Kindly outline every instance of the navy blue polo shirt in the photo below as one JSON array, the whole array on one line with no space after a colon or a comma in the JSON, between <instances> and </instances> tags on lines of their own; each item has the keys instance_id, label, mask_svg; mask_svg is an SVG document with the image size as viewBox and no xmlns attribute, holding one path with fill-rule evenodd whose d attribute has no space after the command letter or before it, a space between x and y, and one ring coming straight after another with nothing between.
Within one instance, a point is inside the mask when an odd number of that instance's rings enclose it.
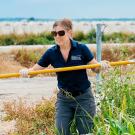
<instances>
[{"instance_id":1,"label":"navy blue polo shirt","mask_svg":"<svg viewBox=\"0 0 135 135\"><path fill-rule=\"evenodd\" d=\"M71 47L67 61L65 61L60 51L60 47L57 45L54 46L50 48L46 51L38 62L39 65L43 67L46 67L51 64L54 68L67 67L74 66L85 65L93 59L94 57L92 53L88 48L86 45L79 43L73 40L71 40ZM70 92L81 91L85 91L89 86L90 88L90 83L88 79L87 72L86 74L86 69L82 69L84 70L80 70L61 72L57 72L58 88L61 89L61 88Z\"/></svg>"}]
</instances>

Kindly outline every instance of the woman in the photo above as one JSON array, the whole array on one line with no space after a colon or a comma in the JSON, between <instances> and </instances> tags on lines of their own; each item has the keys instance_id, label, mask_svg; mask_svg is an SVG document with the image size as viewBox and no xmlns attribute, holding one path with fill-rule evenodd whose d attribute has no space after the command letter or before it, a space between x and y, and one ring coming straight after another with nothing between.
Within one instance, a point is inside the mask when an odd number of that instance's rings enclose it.
<instances>
[{"instance_id":1,"label":"woman","mask_svg":"<svg viewBox=\"0 0 135 135\"><path fill-rule=\"evenodd\" d=\"M86 134L90 133L93 127L93 120L92 120L96 112L96 110L95 101L91 91L91 84L89 80L85 69L81 70L71 71L65 72L61 72L57 73L58 87L59 91L57 95L56 110L56 127L58 131L58 134L69 135L71 134L70 129L71 124L74 118L75 121L77 130L78 130L79 134ZM72 39L72 22L68 19L64 19L62 20L56 21L53 26L53 31L51 32L54 37L56 45L48 49L37 63L32 68L28 69L24 69L20 71L20 74L24 77L28 77L28 72L30 71L41 70L51 64L54 68L73 66L83 65L88 64L96 64L98 63L95 59L92 53L87 47L86 45L77 42ZM105 69L109 67L109 66L108 62L102 60L101 64L101 68ZM100 71L100 67L92 69L94 72L99 73Z\"/></svg>"}]
</instances>

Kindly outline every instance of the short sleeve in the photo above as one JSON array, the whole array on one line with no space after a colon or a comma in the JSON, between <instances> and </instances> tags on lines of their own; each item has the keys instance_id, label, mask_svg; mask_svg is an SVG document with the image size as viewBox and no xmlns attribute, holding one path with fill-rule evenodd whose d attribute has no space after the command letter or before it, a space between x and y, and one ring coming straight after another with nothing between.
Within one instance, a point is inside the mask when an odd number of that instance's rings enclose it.
<instances>
[{"instance_id":1,"label":"short sleeve","mask_svg":"<svg viewBox=\"0 0 135 135\"><path fill-rule=\"evenodd\" d=\"M82 45L82 51L84 59L84 63L86 64L90 62L94 57L93 53L91 51L86 45Z\"/></svg>"},{"instance_id":2,"label":"short sleeve","mask_svg":"<svg viewBox=\"0 0 135 135\"><path fill-rule=\"evenodd\" d=\"M43 67L48 67L50 64L50 53L51 53L49 49L42 55L42 56L38 62L36 63Z\"/></svg>"}]
</instances>

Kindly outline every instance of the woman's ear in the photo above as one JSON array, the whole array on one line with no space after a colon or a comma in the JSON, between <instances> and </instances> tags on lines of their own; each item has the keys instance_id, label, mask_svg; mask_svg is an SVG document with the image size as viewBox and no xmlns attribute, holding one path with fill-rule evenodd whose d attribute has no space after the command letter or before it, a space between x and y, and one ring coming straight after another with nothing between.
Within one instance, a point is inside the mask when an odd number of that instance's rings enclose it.
<instances>
[{"instance_id":1,"label":"woman's ear","mask_svg":"<svg viewBox=\"0 0 135 135\"><path fill-rule=\"evenodd\" d=\"M72 39L73 38L73 34L72 30L69 30L68 32L68 36Z\"/></svg>"}]
</instances>

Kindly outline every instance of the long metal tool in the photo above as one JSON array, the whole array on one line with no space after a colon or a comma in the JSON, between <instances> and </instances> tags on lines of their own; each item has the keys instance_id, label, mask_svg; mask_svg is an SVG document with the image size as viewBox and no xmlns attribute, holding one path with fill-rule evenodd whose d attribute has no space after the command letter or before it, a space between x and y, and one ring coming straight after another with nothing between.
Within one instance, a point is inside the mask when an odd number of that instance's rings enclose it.
<instances>
[{"instance_id":1,"label":"long metal tool","mask_svg":"<svg viewBox=\"0 0 135 135\"><path fill-rule=\"evenodd\" d=\"M99 64L90 64L92 65L88 65L74 66L61 68L47 69L34 71L30 71L29 74L30 75L34 75L47 73L58 72L72 71L74 70L89 69L98 67L102 66ZM131 60L123 61L111 62L110 61L110 65L113 66L117 66L131 64L135 64L135 59ZM4 78L19 77L20 77L20 73L9 73L7 74L0 74L0 79Z\"/></svg>"}]
</instances>

